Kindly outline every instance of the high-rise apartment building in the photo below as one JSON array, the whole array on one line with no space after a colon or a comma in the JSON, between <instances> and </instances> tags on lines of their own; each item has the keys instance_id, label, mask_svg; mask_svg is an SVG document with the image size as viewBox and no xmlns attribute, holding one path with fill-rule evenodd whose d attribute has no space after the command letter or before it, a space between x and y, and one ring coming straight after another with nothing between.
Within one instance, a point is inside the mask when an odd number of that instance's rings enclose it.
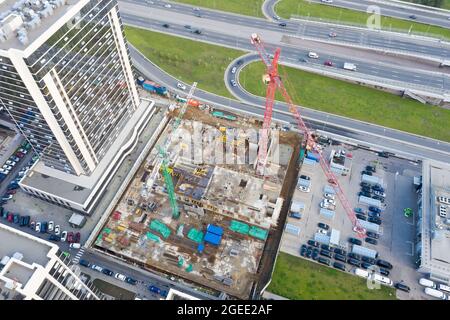
<instances>
[{"instance_id":1,"label":"high-rise apartment building","mask_svg":"<svg viewBox=\"0 0 450 320\"><path fill-rule=\"evenodd\" d=\"M149 101L140 101L136 87L116 0L0 0L0 104L9 115L21 132L40 156L40 160L21 182L21 187L26 191L50 201L88 213L112 174L124 157L134 146L138 136L150 117L153 104ZM76 196L69 194L76 190Z\"/></svg>"}]
</instances>

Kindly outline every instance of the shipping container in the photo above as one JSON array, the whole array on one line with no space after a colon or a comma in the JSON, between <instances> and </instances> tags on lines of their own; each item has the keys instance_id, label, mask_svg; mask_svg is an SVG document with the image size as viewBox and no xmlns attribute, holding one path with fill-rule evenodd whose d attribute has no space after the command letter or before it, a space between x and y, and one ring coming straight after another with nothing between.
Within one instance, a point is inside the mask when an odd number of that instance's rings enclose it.
<instances>
[{"instance_id":1,"label":"shipping container","mask_svg":"<svg viewBox=\"0 0 450 320\"><path fill-rule=\"evenodd\" d=\"M374 223L366 221L359 219L358 220L359 224L365 229L369 231L376 232L374 233L379 233L380 231L380 225L378 225Z\"/></svg>"},{"instance_id":2,"label":"shipping container","mask_svg":"<svg viewBox=\"0 0 450 320\"><path fill-rule=\"evenodd\" d=\"M358 245L353 245L352 248L351 252L356 254L372 258L374 259L378 257L378 254L376 250L371 249Z\"/></svg>"},{"instance_id":3,"label":"shipping container","mask_svg":"<svg viewBox=\"0 0 450 320\"><path fill-rule=\"evenodd\" d=\"M320 156L316 154L309 152L308 153L306 157L308 159L309 159L313 160L317 162L321 161L319 159Z\"/></svg>"},{"instance_id":4,"label":"shipping container","mask_svg":"<svg viewBox=\"0 0 450 320\"><path fill-rule=\"evenodd\" d=\"M303 163L303 165L308 165L312 166L317 165L317 162L314 160L306 158L304 158Z\"/></svg>"},{"instance_id":5,"label":"shipping container","mask_svg":"<svg viewBox=\"0 0 450 320\"><path fill-rule=\"evenodd\" d=\"M363 196L359 196L359 203L361 203L370 206L375 206L379 208L381 208L382 204L381 201L371 198Z\"/></svg>"},{"instance_id":6,"label":"shipping container","mask_svg":"<svg viewBox=\"0 0 450 320\"><path fill-rule=\"evenodd\" d=\"M383 179L382 179L379 177L373 175L371 176L364 174L362 176L362 182L365 182L374 185L378 184L382 186L383 186Z\"/></svg>"}]
</instances>

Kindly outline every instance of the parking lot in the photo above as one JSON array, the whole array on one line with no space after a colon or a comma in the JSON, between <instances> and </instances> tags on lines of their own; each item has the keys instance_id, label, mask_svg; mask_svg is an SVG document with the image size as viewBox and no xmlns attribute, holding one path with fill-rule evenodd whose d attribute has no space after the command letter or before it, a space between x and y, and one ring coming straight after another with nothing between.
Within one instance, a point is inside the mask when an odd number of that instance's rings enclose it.
<instances>
[{"instance_id":1,"label":"parking lot","mask_svg":"<svg viewBox=\"0 0 450 320\"><path fill-rule=\"evenodd\" d=\"M425 299L423 292L417 281L420 277L415 268L415 256L414 239L415 233L414 216L406 217L403 212L404 208L411 208L414 214L416 207L417 197L413 183L413 177L421 175L421 165L405 160L391 157L387 158L380 157L377 153L347 145L330 145L323 150L323 154L328 158L332 150L344 150L352 156L351 169L347 176L336 175L349 201L352 208L361 208L367 220L368 206L358 202L358 192L361 192L361 172L365 170L368 165L375 167L376 171L373 175L383 179L382 187L386 195L380 218L382 220L376 245L367 243L364 238L360 238L363 247L378 251L378 258L388 261L394 266L388 277L396 283L401 282L409 286L412 290L408 293L397 290L397 296L401 299ZM348 241L349 237L358 238L357 234L353 231L351 222L341 204L336 202L335 218L327 218L319 213L321 203L324 197L324 189L328 182L319 164L312 165L304 163L299 174L310 178L310 191L306 192L296 189L293 200L299 202L304 209L300 210L301 218L289 217L287 223L300 228L299 236L292 232L284 232L281 251L300 257L301 246L314 238L315 233L319 231L318 223L323 223L329 226L328 230L321 231L329 236L333 228L340 232L339 245L334 245L351 253L352 245ZM353 273L356 267L344 262L346 270ZM335 260L333 258L329 259L332 265ZM334 201L339 202L336 196Z\"/></svg>"}]
</instances>

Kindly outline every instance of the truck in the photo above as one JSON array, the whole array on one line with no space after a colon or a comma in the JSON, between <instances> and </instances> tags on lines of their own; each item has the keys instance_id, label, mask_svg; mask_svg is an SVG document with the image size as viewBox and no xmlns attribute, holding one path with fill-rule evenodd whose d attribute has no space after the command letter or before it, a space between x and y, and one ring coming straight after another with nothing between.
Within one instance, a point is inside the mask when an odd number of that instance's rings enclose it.
<instances>
[{"instance_id":1,"label":"truck","mask_svg":"<svg viewBox=\"0 0 450 320\"><path fill-rule=\"evenodd\" d=\"M356 65L352 63L349 63L345 62L343 68L343 69L351 71L356 71Z\"/></svg>"},{"instance_id":2,"label":"truck","mask_svg":"<svg viewBox=\"0 0 450 320\"><path fill-rule=\"evenodd\" d=\"M154 82L149 80L145 80L141 77L139 77L137 83L141 85L143 89L144 89L150 92L160 94L158 95L166 96L168 93L167 88L158 84Z\"/></svg>"},{"instance_id":3,"label":"truck","mask_svg":"<svg viewBox=\"0 0 450 320\"><path fill-rule=\"evenodd\" d=\"M426 287L424 291L425 291L425 294L444 300L448 299L447 298L447 296L442 292L438 290Z\"/></svg>"}]
</instances>

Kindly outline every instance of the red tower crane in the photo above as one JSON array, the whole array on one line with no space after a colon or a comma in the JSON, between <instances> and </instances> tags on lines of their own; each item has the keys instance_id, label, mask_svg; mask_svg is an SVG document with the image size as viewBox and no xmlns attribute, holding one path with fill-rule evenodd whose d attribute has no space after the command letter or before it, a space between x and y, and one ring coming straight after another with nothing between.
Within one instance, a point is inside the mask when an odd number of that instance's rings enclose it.
<instances>
[{"instance_id":1,"label":"red tower crane","mask_svg":"<svg viewBox=\"0 0 450 320\"><path fill-rule=\"evenodd\" d=\"M267 73L262 78L267 85L266 96L266 101L263 125L260 139L257 163L257 173L263 175L265 169L267 157L267 149L275 95L277 89L280 91L288 105L290 111L296 119L297 125L299 129L303 134L303 148L307 150L313 150L319 153L320 164L329 182L333 187L337 196L348 216L353 226L353 230L362 238L366 231L360 224L336 177L322 155L311 132L305 124L302 118L287 91L278 73L278 62L281 49L277 48L272 60L265 48L263 43L257 34L251 34L251 42L255 47L267 69Z\"/></svg>"}]
</instances>

